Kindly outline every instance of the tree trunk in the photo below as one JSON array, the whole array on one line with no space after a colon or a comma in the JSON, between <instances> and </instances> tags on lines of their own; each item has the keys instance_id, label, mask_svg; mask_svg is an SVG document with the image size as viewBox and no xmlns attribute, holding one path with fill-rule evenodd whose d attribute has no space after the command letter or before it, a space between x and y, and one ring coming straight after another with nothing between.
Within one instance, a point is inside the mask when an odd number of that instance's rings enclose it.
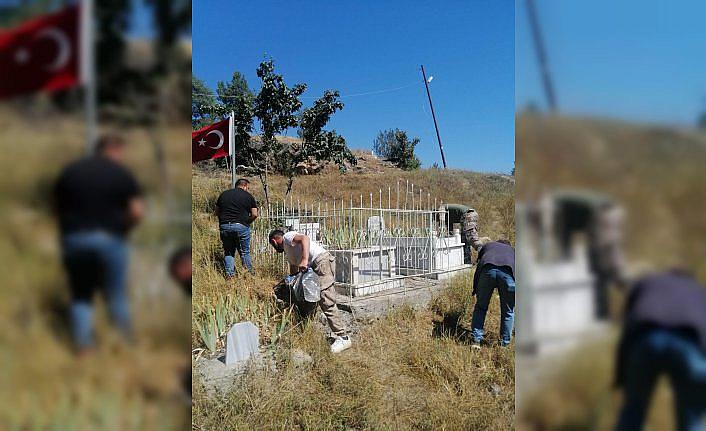
<instances>
[{"instance_id":1,"label":"tree trunk","mask_svg":"<svg viewBox=\"0 0 706 431\"><path fill-rule=\"evenodd\" d=\"M285 193L284 198L285 202L287 198L288 197L292 190L294 179L294 177L289 177L287 184L287 187Z\"/></svg>"},{"instance_id":2,"label":"tree trunk","mask_svg":"<svg viewBox=\"0 0 706 431\"><path fill-rule=\"evenodd\" d=\"M260 180L263 187L263 191L265 196L265 208L269 208L270 204L269 195L269 189L267 173L267 164L266 164L264 172L261 169L258 174Z\"/></svg>"}]
</instances>

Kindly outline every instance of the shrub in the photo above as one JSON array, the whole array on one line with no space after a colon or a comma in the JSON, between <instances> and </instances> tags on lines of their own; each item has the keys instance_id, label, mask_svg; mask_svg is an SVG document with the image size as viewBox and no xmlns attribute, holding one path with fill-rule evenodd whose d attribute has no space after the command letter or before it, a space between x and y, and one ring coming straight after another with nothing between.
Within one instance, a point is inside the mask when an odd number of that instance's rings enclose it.
<instances>
[{"instance_id":1,"label":"shrub","mask_svg":"<svg viewBox=\"0 0 706 431\"><path fill-rule=\"evenodd\" d=\"M411 140L408 139L406 132L398 129L388 129L390 130L380 131L373 144L373 150L377 155L386 159L392 162L398 167L404 170L412 170L419 169L421 165L419 160L414 153L414 149L420 142L419 138L415 138Z\"/></svg>"}]
</instances>

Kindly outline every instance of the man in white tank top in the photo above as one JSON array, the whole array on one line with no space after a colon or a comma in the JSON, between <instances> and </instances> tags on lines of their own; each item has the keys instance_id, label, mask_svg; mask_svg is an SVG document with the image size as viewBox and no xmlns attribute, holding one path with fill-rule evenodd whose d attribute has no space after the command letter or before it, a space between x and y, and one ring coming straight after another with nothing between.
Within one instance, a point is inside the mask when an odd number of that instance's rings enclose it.
<instances>
[{"instance_id":1,"label":"man in white tank top","mask_svg":"<svg viewBox=\"0 0 706 431\"><path fill-rule=\"evenodd\" d=\"M331 347L331 351L336 354L352 346L351 341L338 313L333 285L335 281L335 258L320 244L314 240L310 239L307 235L292 231L286 233L276 228L269 235L269 241L278 253L286 253L291 275L308 270L309 266L319 276L321 296L319 305L326 318L329 325L336 338Z\"/></svg>"}]
</instances>

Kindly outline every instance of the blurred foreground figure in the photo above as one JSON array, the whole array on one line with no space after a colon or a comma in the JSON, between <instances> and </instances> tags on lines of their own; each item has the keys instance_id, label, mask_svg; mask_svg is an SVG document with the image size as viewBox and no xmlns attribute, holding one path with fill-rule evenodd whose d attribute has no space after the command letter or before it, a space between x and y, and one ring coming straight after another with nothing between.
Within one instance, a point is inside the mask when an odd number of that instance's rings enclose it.
<instances>
[{"instance_id":1,"label":"blurred foreground figure","mask_svg":"<svg viewBox=\"0 0 706 431\"><path fill-rule=\"evenodd\" d=\"M624 331L618 353L616 383L624 392L624 405L616 430L642 430L653 389L659 376L665 374L669 377L676 400L676 417L679 430L704 430L703 422L706 410L706 289L691 276L681 271L671 271L646 277L637 282L629 296L626 308Z\"/></svg>"},{"instance_id":2,"label":"blurred foreground figure","mask_svg":"<svg viewBox=\"0 0 706 431\"><path fill-rule=\"evenodd\" d=\"M507 240L502 240L495 242L491 242L483 246L479 252L477 268L474 275L473 294L477 297L472 317L472 335L474 348L479 348L484 336L484 324L489 304L494 290L498 290L501 308L500 341L501 346L508 346L511 342L514 320L515 298L515 250Z\"/></svg>"},{"instance_id":3,"label":"blurred foreground figure","mask_svg":"<svg viewBox=\"0 0 706 431\"><path fill-rule=\"evenodd\" d=\"M168 264L169 273L173 279L191 299L192 293L192 250L190 246L185 246L175 251L170 258ZM191 367L186 367L182 374L182 385L184 393L188 395L189 402L191 402L192 392L192 382Z\"/></svg>"},{"instance_id":4,"label":"blurred foreground figure","mask_svg":"<svg viewBox=\"0 0 706 431\"><path fill-rule=\"evenodd\" d=\"M192 250L190 246L186 246L179 249L171 256L169 263L169 272L175 282L177 282L184 292L190 296L192 295Z\"/></svg>"},{"instance_id":5,"label":"blurred foreground figure","mask_svg":"<svg viewBox=\"0 0 706 431\"><path fill-rule=\"evenodd\" d=\"M130 337L131 327L130 310L126 288L129 252L126 236L144 215L140 188L135 178L123 165L126 142L118 135L106 135L99 140L95 154L72 163L61 173L54 190L55 207L59 221L64 264L68 274L71 291L71 306L70 313L73 340L78 350L83 351L93 346L93 298L96 290L101 290L106 300L111 318L116 326L126 337Z\"/></svg>"},{"instance_id":6,"label":"blurred foreground figure","mask_svg":"<svg viewBox=\"0 0 706 431\"><path fill-rule=\"evenodd\" d=\"M602 204L594 216L595 220L591 225L589 232L589 254L592 271L595 277L596 315L602 319L610 316L609 292L612 285L622 288L627 284L625 271L626 265L623 251L624 237L625 213L622 207L611 201L607 201Z\"/></svg>"}]
</instances>

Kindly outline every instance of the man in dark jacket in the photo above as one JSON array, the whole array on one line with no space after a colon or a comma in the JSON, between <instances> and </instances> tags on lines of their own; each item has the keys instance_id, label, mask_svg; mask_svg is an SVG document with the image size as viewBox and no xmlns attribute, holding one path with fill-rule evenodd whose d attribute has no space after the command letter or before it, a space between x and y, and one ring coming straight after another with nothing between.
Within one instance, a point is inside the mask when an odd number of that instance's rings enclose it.
<instances>
[{"instance_id":1,"label":"man in dark jacket","mask_svg":"<svg viewBox=\"0 0 706 431\"><path fill-rule=\"evenodd\" d=\"M665 374L669 376L676 399L675 403L678 429L683 430L703 429L703 421L706 410L706 289L685 271L673 270L648 276L638 281L630 292L626 307L624 327L617 358L616 386L623 389L625 395L623 408L616 429L621 430L637 430L642 429L654 386L659 376Z\"/></svg>"},{"instance_id":2,"label":"man in dark jacket","mask_svg":"<svg viewBox=\"0 0 706 431\"><path fill-rule=\"evenodd\" d=\"M479 348L484 336L484 322L493 291L496 287L499 291L501 310L500 341L501 346L507 346L511 342L514 320L515 296L515 281L514 277L515 251L509 242L505 240L491 242L483 246L479 251L477 268L474 275L473 292L477 299L472 318L472 335L474 348Z\"/></svg>"}]
</instances>

